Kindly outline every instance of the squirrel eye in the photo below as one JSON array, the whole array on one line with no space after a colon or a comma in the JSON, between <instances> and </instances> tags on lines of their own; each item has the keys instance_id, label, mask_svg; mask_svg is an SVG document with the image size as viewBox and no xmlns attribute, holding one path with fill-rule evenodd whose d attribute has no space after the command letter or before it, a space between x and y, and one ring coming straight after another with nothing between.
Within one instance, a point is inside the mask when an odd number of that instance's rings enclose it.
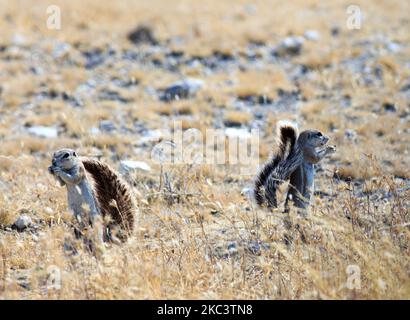
<instances>
[{"instance_id":1,"label":"squirrel eye","mask_svg":"<svg viewBox=\"0 0 410 320\"><path fill-rule=\"evenodd\" d=\"M322 133L320 132L319 131L316 135L320 137L322 136Z\"/></svg>"},{"instance_id":2,"label":"squirrel eye","mask_svg":"<svg viewBox=\"0 0 410 320\"><path fill-rule=\"evenodd\" d=\"M61 158L65 159L69 157L69 153L65 153L63 157Z\"/></svg>"},{"instance_id":3,"label":"squirrel eye","mask_svg":"<svg viewBox=\"0 0 410 320\"><path fill-rule=\"evenodd\" d=\"M76 157L77 157L77 156L76 152L73 152L73 156Z\"/></svg>"}]
</instances>

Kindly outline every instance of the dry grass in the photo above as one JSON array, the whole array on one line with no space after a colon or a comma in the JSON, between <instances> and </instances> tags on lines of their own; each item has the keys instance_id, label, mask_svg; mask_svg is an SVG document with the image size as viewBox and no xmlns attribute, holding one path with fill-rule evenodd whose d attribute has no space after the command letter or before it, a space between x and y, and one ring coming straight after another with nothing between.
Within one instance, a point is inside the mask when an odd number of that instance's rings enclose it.
<instances>
[{"instance_id":1,"label":"dry grass","mask_svg":"<svg viewBox=\"0 0 410 320\"><path fill-rule=\"evenodd\" d=\"M166 187L158 193L158 176L139 176L137 180L140 192L140 211L137 228L132 238L124 246L109 246L99 251L96 258L83 248L81 242L73 239L72 232L66 222L64 197L57 187L49 187L52 183L50 177L28 175L28 168L16 167L13 193L32 194L21 203L15 203L3 196L1 218L2 223L10 223L23 207L30 207L32 217L42 226L39 236L6 232L2 236L1 249L4 269L0 269L0 273L6 281L2 296L6 298L71 298L75 299L162 298L240 298L293 299L316 298L328 299L347 298L401 298L409 296L408 263L408 208L409 192L398 193L399 186L388 176L374 180L366 189L369 195L380 189L393 193L391 200L383 204L365 198L355 198L351 185L345 184L334 185L329 177L320 180L320 190L331 193L332 200L318 199L308 219L302 219L294 212L288 216L288 225L284 224L285 216L279 212L272 213L255 208L239 195L240 190L235 186L229 189L218 183L223 172L212 173L204 167L166 168L173 189L172 195ZM347 286L348 275L345 269L350 265L359 266L361 273L361 290L350 290ZM61 290L45 289L50 272L50 266L56 266L61 271L62 284ZM271 247L253 254L247 248L247 243L265 243ZM69 243L79 251L76 255L64 253L63 243ZM228 245L233 242L239 242L236 250L228 251ZM21 283L30 283L29 291L18 285L17 276ZM23 180L29 185L24 191L19 189ZM151 180L157 185L150 188L146 186ZM42 162L34 162L32 168L40 167ZM291 239L291 245L286 246L283 239Z\"/></svg>"}]
</instances>

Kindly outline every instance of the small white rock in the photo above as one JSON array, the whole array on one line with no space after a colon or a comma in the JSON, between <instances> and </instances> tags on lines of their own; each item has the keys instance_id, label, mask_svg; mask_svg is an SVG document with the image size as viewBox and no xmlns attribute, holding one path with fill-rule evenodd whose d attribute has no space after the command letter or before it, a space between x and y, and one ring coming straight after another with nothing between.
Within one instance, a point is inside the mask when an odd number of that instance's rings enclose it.
<instances>
[{"instance_id":1,"label":"small white rock","mask_svg":"<svg viewBox=\"0 0 410 320\"><path fill-rule=\"evenodd\" d=\"M14 34L12 40L13 44L16 45L20 46L25 44L26 43L26 39L23 35L19 34Z\"/></svg>"},{"instance_id":2,"label":"small white rock","mask_svg":"<svg viewBox=\"0 0 410 320\"><path fill-rule=\"evenodd\" d=\"M312 41L318 41L320 39L320 35L319 35L318 31L314 30L307 30L304 34L305 39Z\"/></svg>"},{"instance_id":3,"label":"small white rock","mask_svg":"<svg viewBox=\"0 0 410 320\"><path fill-rule=\"evenodd\" d=\"M31 134L39 137L48 138L56 138L58 135L58 131L56 127L37 126L33 126L27 129L27 131Z\"/></svg>"},{"instance_id":4,"label":"small white rock","mask_svg":"<svg viewBox=\"0 0 410 320\"><path fill-rule=\"evenodd\" d=\"M199 90L204 87L204 81L199 79L193 78L188 78L181 81L178 81L172 84L171 86L181 86L185 87L191 92L195 92Z\"/></svg>"},{"instance_id":5,"label":"small white rock","mask_svg":"<svg viewBox=\"0 0 410 320\"><path fill-rule=\"evenodd\" d=\"M251 137L251 133L246 129L230 128L226 128L225 131L225 135L229 137L237 137L241 139L247 139Z\"/></svg>"},{"instance_id":6,"label":"small white rock","mask_svg":"<svg viewBox=\"0 0 410 320\"><path fill-rule=\"evenodd\" d=\"M291 49L300 47L302 46L304 42L304 37L294 36L292 37L288 37L284 39L283 40L281 44L287 48Z\"/></svg>"},{"instance_id":7,"label":"small white rock","mask_svg":"<svg viewBox=\"0 0 410 320\"><path fill-rule=\"evenodd\" d=\"M90 130L90 134L93 135L97 135L101 133L100 129L95 127L92 127Z\"/></svg>"},{"instance_id":8,"label":"small white rock","mask_svg":"<svg viewBox=\"0 0 410 320\"><path fill-rule=\"evenodd\" d=\"M53 53L53 57L56 58L60 58L64 56L70 52L71 48L71 47L69 44L61 42L59 42L54 44Z\"/></svg>"},{"instance_id":9,"label":"small white rock","mask_svg":"<svg viewBox=\"0 0 410 320\"><path fill-rule=\"evenodd\" d=\"M142 146L150 143L159 141L162 138L168 134L168 133L163 130L159 129L155 129L157 130L150 130L143 133L136 143L137 146Z\"/></svg>"},{"instance_id":10,"label":"small white rock","mask_svg":"<svg viewBox=\"0 0 410 320\"><path fill-rule=\"evenodd\" d=\"M252 197L253 195L253 189L248 187L246 187L242 189L241 194L242 195L248 197Z\"/></svg>"},{"instance_id":11,"label":"small white rock","mask_svg":"<svg viewBox=\"0 0 410 320\"><path fill-rule=\"evenodd\" d=\"M17 229L17 230L21 231L28 227L32 225L32 220L30 216L26 215L22 215L15 221L14 225Z\"/></svg>"},{"instance_id":12,"label":"small white rock","mask_svg":"<svg viewBox=\"0 0 410 320\"><path fill-rule=\"evenodd\" d=\"M401 46L397 43L393 42L391 42L387 44L387 47L389 51L395 53L401 50Z\"/></svg>"},{"instance_id":13,"label":"small white rock","mask_svg":"<svg viewBox=\"0 0 410 320\"><path fill-rule=\"evenodd\" d=\"M131 171L140 170L148 172L152 169L151 168L146 162L140 161L126 160L122 160L124 161L120 161L120 172L123 173L127 173Z\"/></svg>"}]
</instances>

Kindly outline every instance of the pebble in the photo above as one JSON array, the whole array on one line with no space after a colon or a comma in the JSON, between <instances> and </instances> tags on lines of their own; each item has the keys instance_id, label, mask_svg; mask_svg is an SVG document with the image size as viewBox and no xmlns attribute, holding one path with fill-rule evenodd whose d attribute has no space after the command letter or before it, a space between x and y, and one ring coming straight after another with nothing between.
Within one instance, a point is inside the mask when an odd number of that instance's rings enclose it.
<instances>
[{"instance_id":1,"label":"pebble","mask_svg":"<svg viewBox=\"0 0 410 320\"><path fill-rule=\"evenodd\" d=\"M228 246L228 251L230 255L232 255L238 252L237 246L236 243L230 243Z\"/></svg>"},{"instance_id":2,"label":"pebble","mask_svg":"<svg viewBox=\"0 0 410 320\"><path fill-rule=\"evenodd\" d=\"M386 112L396 112L397 110L396 105L393 103L387 102L383 104L383 107Z\"/></svg>"},{"instance_id":3,"label":"pebble","mask_svg":"<svg viewBox=\"0 0 410 320\"><path fill-rule=\"evenodd\" d=\"M204 82L199 79L189 78L184 80L178 81L172 84L162 92L160 99L164 101L178 100L182 99L186 99L192 96L204 86Z\"/></svg>"},{"instance_id":4,"label":"pebble","mask_svg":"<svg viewBox=\"0 0 410 320\"><path fill-rule=\"evenodd\" d=\"M124 174L124 173L128 173L132 171L139 170L141 170L147 172L151 171L151 167L145 162L141 161L127 160L122 160L124 161L120 161L120 172Z\"/></svg>"},{"instance_id":5,"label":"pebble","mask_svg":"<svg viewBox=\"0 0 410 320\"><path fill-rule=\"evenodd\" d=\"M109 120L101 120L99 124L99 128L101 132L106 132L110 133L116 131L116 127L115 123Z\"/></svg>"},{"instance_id":6,"label":"pebble","mask_svg":"<svg viewBox=\"0 0 410 320\"><path fill-rule=\"evenodd\" d=\"M250 198L251 197L253 196L253 189L249 187L246 187L242 189L241 194L242 195Z\"/></svg>"},{"instance_id":7,"label":"pebble","mask_svg":"<svg viewBox=\"0 0 410 320\"><path fill-rule=\"evenodd\" d=\"M282 40L282 42L273 50L273 54L278 57L291 56L299 55L301 52L304 41L304 37L295 36L293 37L288 37Z\"/></svg>"},{"instance_id":8,"label":"pebble","mask_svg":"<svg viewBox=\"0 0 410 320\"><path fill-rule=\"evenodd\" d=\"M33 135L44 138L56 138L58 135L58 130L56 127L38 126L32 126L27 129L28 132Z\"/></svg>"},{"instance_id":9,"label":"pebble","mask_svg":"<svg viewBox=\"0 0 410 320\"><path fill-rule=\"evenodd\" d=\"M318 41L320 39L320 35L319 35L318 31L314 30L307 30L304 34L305 39L312 41Z\"/></svg>"},{"instance_id":10,"label":"pebble","mask_svg":"<svg viewBox=\"0 0 410 320\"><path fill-rule=\"evenodd\" d=\"M136 143L137 146L143 146L148 145L151 143L157 142L166 135L165 134L162 129L156 129L154 130L147 130L141 133L142 136L140 137Z\"/></svg>"},{"instance_id":11,"label":"pebble","mask_svg":"<svg viewBox=\"0 0 410 320\"><path fill-rule=\"evenodd\" d=\"M12 37L12 42L14 45L23 46L26 42L26 38L22 35L18 34L14 34L13 39Z\"/></svg>"},{"instance_id":12,"label":"pebble","mask_svg":"<svg viewBox=\"0 0 410 320\"><path fill-rule=\"evenodd\" d=\"M14 222L13 227L19 231L22 231L32 225L32 220L30 216L26 215L22 215Z\"/></svg>"},{"instance_id":13,"label":"pebble","mask_svg":"<svg viewBox=\"0 0 410 320\"><path fill-rule=\"evenodd\" d=\"M356 142L357 138L357 134L355 130L350 129L346 129L345 132L345 137L349 140L355 142Z\"/></svg>"},{"instance_id":14,"label":"pebble","mask_svg":"<svg viewBox=\"0 0 410 320\"><path fill-rule=\"evenodd\" d=\"M246 129L232 128L226 128L225 131L225 135L229 137L236 137L242 139L247 139L251 137L251 133Z\"/></svg>"},{"instance_id":15,"label":"pebble","mask_svg":"<svg viewBox=\"0 0 410 320\"><path fill-rule=\"evenodd\" d=\"M127 37L129 41L136 45L138 45L144 43L154 45L158 44L158 42L154 36L152 31L150 27L143 25L139 25L141 26L137 26L134 30L129 33Z\"/></svg>"}]
</instances>

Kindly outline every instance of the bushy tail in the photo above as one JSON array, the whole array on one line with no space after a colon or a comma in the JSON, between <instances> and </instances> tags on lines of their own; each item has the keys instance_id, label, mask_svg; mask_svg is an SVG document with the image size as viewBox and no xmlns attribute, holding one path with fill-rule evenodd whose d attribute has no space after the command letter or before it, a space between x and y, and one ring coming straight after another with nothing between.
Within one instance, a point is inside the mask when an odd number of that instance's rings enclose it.
<instances>
[{"instance_id":1,"label":"bushy tail","mask_svg":"<svg viewBox=\"0 0 410 320\"><path fill-rule=\"evenodd\" d=\"M279 185L286 180L288 180L292 172L296 170L296 168L302 164L303 156L299 148L296 143L298 134L296 126L289 122L279 122L278 127L279 145L278 152L262 169L257 176L255 183L254 190L255 199L258 205L263 205L266 201L269 207L277 207L276 191Z\"/></svg>"},{"instance_id":2,"label":"bushy tail","mask_svg":"<svg viewBox=\"0 0 410 320\"><path fill-rule=\"evenodd\" d=\"M298 136L298 130L296 125L289 121L283 120L278 122L277 131L277 135L279 138L278 145L279 143L279 150L278 155L283 161L286 157L286 152L290 156L290 152L294 149Z\"/></svg>"},{"instance_id":3,"label":"bushy tail","mask_svg":"<svg viewBox=\"0 0 410 320\"><path fill-rule=\"evenodd\" d=\"M135 218L137 211L130 189L117 173L106 164L94 159L83 158L82 162L88 174L90 174L94 181L94 187L97 199L102 215L111 217L113 224L120 227L120 233L118 236L121 240L125 240L132 230L134 226Z\"/></svg>"}]
</instances>

